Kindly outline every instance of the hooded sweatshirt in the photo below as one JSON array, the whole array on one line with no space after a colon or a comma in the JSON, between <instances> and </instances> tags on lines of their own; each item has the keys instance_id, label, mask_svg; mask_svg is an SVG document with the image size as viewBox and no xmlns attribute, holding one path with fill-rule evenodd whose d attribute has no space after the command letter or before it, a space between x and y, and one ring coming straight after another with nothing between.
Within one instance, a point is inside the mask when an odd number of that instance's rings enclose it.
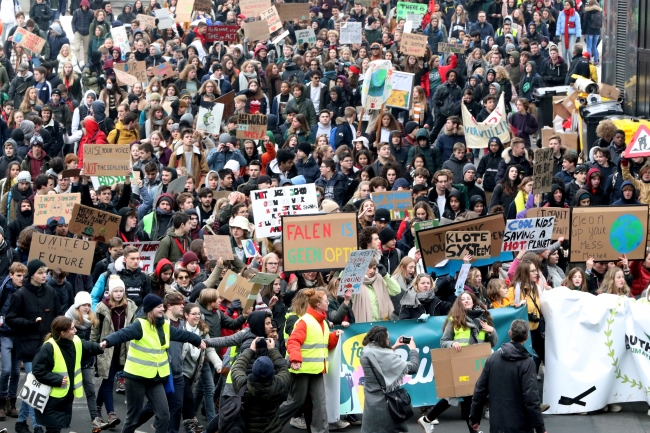
<instances>
[{"instance_id":1,"label":"hooded sweatshirt","mask_svg":"<svg viewBox=\"0 0 650 433\"><path fill-rule=\"evenodd\" d=\"M488 154L481 159L477 168L477 177L483 178L483 187L485 191L492 192L496 184L496 176L498 172L499 165L502 160L503 145L498 137L494 137L493 139L498 143L499 147L497 151L493 152L488 148Z\"/></svg>"},{"instance_id":2,"label":"hooded sweatshirt","mask_svg":"<svg viewBox=\"0 0 650 433\"><path fill-rule=\"evenodd\" d=\"M152 212L144 217L142 221L139 222L138 227L144 230L151 240L152 239L158 240L165 236L169 228L171 227L173 232L172 220L173 211L165 212L159 207L161 200L166 199L171 200L171 208L174 209L174 199L170 194L164 193L158 197L156 204L156 209Z\"/></svg>"}]
</instances>

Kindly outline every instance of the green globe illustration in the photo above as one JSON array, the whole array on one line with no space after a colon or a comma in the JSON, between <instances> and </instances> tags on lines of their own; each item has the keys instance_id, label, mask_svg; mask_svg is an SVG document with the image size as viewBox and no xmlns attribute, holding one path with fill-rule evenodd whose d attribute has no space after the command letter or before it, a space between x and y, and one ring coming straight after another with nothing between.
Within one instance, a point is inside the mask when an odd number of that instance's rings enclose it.
<instances>
[{"instance_id":1,"label":"green globe illustration","mask_svg":"<svg viewBox=\"0 0 650 433\"><path fill-rule=\"evenodd\" d=\"M237 280L237 276L236 274L232 274L230 275L229 275L226 281L226 287L228 287L234 284Z\"/></svg>"},{"instance_id":2,"label":"green globe illustration","mask_svg":"<svg viewBox=\"0 0 650 433\"><path fill-rule=\"evenodd\" d=\"M646 237L643 229L643 225L639 219L632 215L622 215L615 220L611 226L610 231L610 242L615 251L622 254L626 254L635 250Z\"/></svg>"}]
</instances>

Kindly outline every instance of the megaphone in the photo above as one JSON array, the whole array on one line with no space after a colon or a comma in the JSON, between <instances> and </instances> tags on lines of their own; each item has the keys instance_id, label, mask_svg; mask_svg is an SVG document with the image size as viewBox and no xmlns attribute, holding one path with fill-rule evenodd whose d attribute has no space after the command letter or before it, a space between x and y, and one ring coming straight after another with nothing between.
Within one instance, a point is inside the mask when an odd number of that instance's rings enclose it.
<instances>
[{"instance_id":1,"label":"megaphone","mask_svg":"<svg viewBox=\"0 0 650 433\"><path fill-rule=\"evenodd\" d=\"M578 75L573 75L572 78L577 78L574 84L574 88L584 93L591 94L598 94L599 90L598 84L589 79L583 77Z\"/></svg>"}]
</instances>

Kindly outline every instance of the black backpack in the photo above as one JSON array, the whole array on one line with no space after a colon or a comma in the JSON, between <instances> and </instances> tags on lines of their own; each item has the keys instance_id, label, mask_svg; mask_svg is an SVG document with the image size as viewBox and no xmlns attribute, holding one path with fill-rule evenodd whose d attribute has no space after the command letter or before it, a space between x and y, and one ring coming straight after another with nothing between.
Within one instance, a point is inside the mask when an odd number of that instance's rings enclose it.
<instances>
[{"instance_id":1,"label":"black backpack","mask_svg":"<svg viewBox=\"0 0 650 433\"><path fill-rule=\"evenodd\" d=\"M222 400L218 416L218 432L239 433L245 433L246 431L244 420L244 400L243 396L248 386L244 385L240 389L236 395L230 396L224 401ZM205 433L211 433L209 429Z\"/></svg>"},{"instance_id":2,"label":"black backpack","mask_svg":"<svg viewBox=\"0 0 650 433\"><path fill-rule=\"evenodd\" d=\"M595 29L599 29L602 28L603 20L603 16L602 12L597 12L593 14L590 23L590 27Z\"/></svg>"}]
</instances>

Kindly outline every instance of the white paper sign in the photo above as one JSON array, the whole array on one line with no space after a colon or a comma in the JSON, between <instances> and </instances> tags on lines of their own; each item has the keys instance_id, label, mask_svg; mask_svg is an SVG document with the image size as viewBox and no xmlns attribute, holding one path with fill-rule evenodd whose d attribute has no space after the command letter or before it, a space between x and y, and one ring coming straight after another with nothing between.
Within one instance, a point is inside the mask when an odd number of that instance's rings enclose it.
<instances>
[{"instance_id":1,"label":"white paper sign","mask_svg":"<svg viewBox=\"0 0 650 433\"><path fill-rule=\"evenodd\" d=\"M272 44L276 45L276 50L278 50L278 55L280 55L279 47L280 45L284 45L284 40L288 35L289 37L289 30L286 30L274 39L272 40Z\"/></svg>"},{"instance_id":2,"label":"white paper sign","mask_svg":"<svg viewBox=\"0 0 650 433\"><path fill-rule=\"evenodd\" d=\"M362 27L360 22L349 22L341 24L340 29L341 30L340 37L340 44L362 44Z\"/></svg>"},{"instance_id":3,"label":"white paper sign","mask_svg":"<svg viewBox=\"0 0 650 433\"><path fill-rule=\"evenodd\" d=\"M455 288L455 293L457 297L464 291L464 287L469 271L472 265L468 263L464 263L461 267L457 280Z\"/></svg>"},{"instance_id":4,"label":"white paper sign","mask_svg":"<svg viewBox=\"0 0 650 433\"><path fill-rule=\"evenodd\" d=\"M306 43L312 44L316 42L316 38L314 30L312 28L308 28L310 29L300 30L295 32L297 40L299 45Z\"/></svg>"},{"instance_id":5,"label":"white paper sign","mask_svg":"<svg viewBox=\"0 0 650 433\"><path fill-rule=\"evenodd\" d=\"M224 108L224 104L216 103L212 109L209 109L204 107L200 107L198 113L196 129L199 130L203 130L208 133L213 134L218 134L220 131Z\"/></svg>"},{"instance_id":6,"label":"white paper sign","mask_svg":"<svg viewBox=\"0 0 650 433\"><path fill-rule=\"evenodd\" d=\"M20 392L20 396L22 401L42 413L49 399L51 388L50 386L42 384L36 380L35 376L31 372L27 375L25 383Z\"/></svg>"},{"instance_id":7,"label":"white paper sign","mask_svg":"<svg viewBox=\"0 0 650 433\"><path fill-rule=\"evenodd\" d=\"M282 235L282 223L281 216L286 215L312 214L318 212L318 203L316 193L316 188L314 184L305 184L307 185L288 186L268 189L261 191L253 191L250 195L254 217L255 233L258 238Z\"/></svg>"},{"instance_id":8,"label":"white paper sign","mask_svg":"<svg viewBox=\"0 0 650 433\"><path fill-rule=\"evenodd\" d=\"M159 20L157 28L162 30L169 28L173 28L175 25L174 19L171 16L168 9L159 9L154 11L155 17Z\"/></svg>"},{"instance_id":9,"label":"white paper sign","mask_svg":"<svg viewBox=\"0 0 650 433\"><path fill-rule=\"evenodd\" d=\"M351 252L347 263L341 275L339 287L337 293L338 296L342 296L347 290L352 289L354 295L359 293L368 267L375 254L375 250L364 249L366 250L358 250Z\"/></svg>"},{"instance_id":10,"label":"white paper sign","mask_svg":"<svg viewBox=\"0 0 650 433\"><path fill-rule=\"evenodd\" d=\"M127 53L131 51L125 26L120 26L118 27L113 27L110 32L115 46L118 46L121 50L122 56L122 60L126 60Z\"/></svg>"},{"instance_id":11,"label":"white paper sign","mask_svg":"<svg viewBox=\"0 0 650 433\"><path fill-rule=\"evenodd\" d=\"M516 219L507 221L503 239L502 252L507 252L538 249L549 248L552 241L553 228L555 220L555 215L550 217L530 218Z\"/></svg>"},{"instance_id":12,"label":"white paper sign","mask_svg":"<svg viewBox=\"0 0 650 433\"><path fill-rule=\"evenodd\" d=\"M159 246L160 242L156 241L150 241L146 242L124 242L124 249L128 246L134 246L138 248L140 252L140 260L139 264L143 272L148 273L152 273L155 271L154 260L156 252Z\"/></svg>"},{"instance_id":13,"label":"white paper sign","mask_svg":"<svg viewBox=\"0 0 650 433\"><path fill-rule=\"evenodd\" d=\"M418 14L407 14L406 22L411 24L411 29L413 30L417 30L420 28L423 17L422 15Z\"/></svg>"}]
</instances>

